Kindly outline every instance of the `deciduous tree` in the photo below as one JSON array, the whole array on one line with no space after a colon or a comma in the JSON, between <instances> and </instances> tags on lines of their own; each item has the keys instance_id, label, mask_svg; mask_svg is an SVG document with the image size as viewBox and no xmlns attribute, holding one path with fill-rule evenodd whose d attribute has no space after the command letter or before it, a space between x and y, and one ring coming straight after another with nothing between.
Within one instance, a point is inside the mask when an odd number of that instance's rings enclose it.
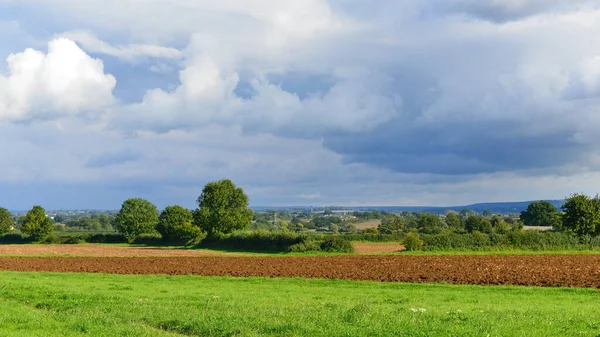
<instances>
[{"instance_id":1,"label":"deciduous tree","mask_svg":"<svg viewBox=\"0 0 600 337\"><path fill-rule=\"evenodd\" d=\"M8 210L4 208L0 208L0 236L10 232L14 227L14 223L15 225L13 218L11 214Z\"/></svg>"},{"instance_id":2,"label":"deciduous tree","mask_svg":"<svg viewBox=\"0 0 600 337\"><path fill-rule=\"evenodd\" d=\"M567 198L565 204L561 207L564 213L562 217L562 224L564 228L576 234L581 237L586 237L599 234L600 232L600 204L598 194L594 198L581 194L574 194Z\"/></svg>"},{"instance_id":3,"label":"deciduous tree","mask_svg":"<svg viewBox=\"0 0 600 337\"><path fill-rule=\"evenodd\" d=\"M248 207L248 198L242 188L236 187L234 183L228 179L207 183L197 201L199 207L194 213L195 222L201 228L211 237L227 234L237 230L245 229L249 226L252 219L252 212Z\"/></svg>"},{"instance_id":4,"label":"deciduous tree","mask_svg":"<svg viewBox=\"0 0 600 337\"><path fill-rule=\"evenodd\" d=\"M547 226L556 227L560 225L560 220L559 213L555 206L551 203L547 201L541 201L537 202L533 202L529 204L527 210L521 212L520 217L524 224L528 226Z\"/></svg>"},{"instance_id":5,"label":"deciduous tree","mask_svg":"<svg viewBox=\"0 0 600 337\"><path fill-rule=\"evenodd\" d=\"M39 241L47 237L53 233L54 229L54 221L50 218L46 216L46 212L44 208L40 206L34 206L26 215L24 219L23 223L20 228L21 232L30 236L36 241Z\"/></svg>"},{"instance_id":6,"label":"deciduous tree","mask_svg":"<svg viewBox=\"0 0 600 337\"><path fill-rule=\"evenodd\" d=\"M137 237L142 234L154 232L159 219L158 211L155 205L144 199L136 198L126 200L123 204L120 211L116 216L114 221L115 229L121 233L131 242Z\"/></svg>"}]
</instances>

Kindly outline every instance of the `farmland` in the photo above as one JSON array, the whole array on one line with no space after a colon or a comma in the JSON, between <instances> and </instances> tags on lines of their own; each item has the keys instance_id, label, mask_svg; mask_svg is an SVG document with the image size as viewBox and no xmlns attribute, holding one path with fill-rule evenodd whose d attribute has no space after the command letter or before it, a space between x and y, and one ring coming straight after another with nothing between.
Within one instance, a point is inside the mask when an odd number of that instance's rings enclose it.
<instances>
[{"instance_id":1,"label":"farmland","mask_svg":"<svg viewBox=\"0 0 600 337\"><path fill-rule=\"evenodd\" d=\"M231 253L215 251L117 245L88 245L0 245L0 329L6 336L76 336L83 335L106 336L120 335L135 336L379 336L399 335L410 336L484 335L497 336L597 336L600 330L597 314L600 282L600 254L498 255L420 255L402 254L366 255L359 254L296 256ZM380 251L382 244L357 243L366 250Z\"/></svg>"}]
</instances>

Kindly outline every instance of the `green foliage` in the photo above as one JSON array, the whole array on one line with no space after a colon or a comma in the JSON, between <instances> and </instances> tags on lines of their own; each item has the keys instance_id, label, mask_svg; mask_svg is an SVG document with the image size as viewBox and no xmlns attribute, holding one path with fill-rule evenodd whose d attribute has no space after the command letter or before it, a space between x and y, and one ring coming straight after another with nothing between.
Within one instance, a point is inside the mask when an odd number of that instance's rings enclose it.
<instances>
[{"instance_id":1,"label":"green foliage","mask_svg":"<svg viewBox=\"0 0 600 337\"><path fill-rule=\"evenodd\" d=\"M163 243L162 236L158 233L146 233L138 235L135 239L135 240L131 243L141 245L156 246L160 245Z\"/></svg>"},{"instance_id":2,"label":"green foliage","mask_svg":"<svg viewBox=\"0 0 600 337\"><path fill-rule=\"evenodd\" d=\"M355 251L353 245L349 241L338 238L331 238L327 239L321 243L321 250L326 252L333 253L354 253Z\"/></svg>"},{"instance_id":3,"label":"green foliage","mask_svg":"<svg viewBox=\"0 0 600 337\"><path fill-rule=\"evenodd\" d=\"M526 211L522 211L520 215L520 219L525 225L530 226L541 226L560 227L560 220L559 213L555 206L551 203L547 201L541 201L537 202L532 202L528 207Z\"/></svg>"},{"instance_id":4,"label":"green foliage","mask_svg":"<svg viewBox=\"0 0 600 337\"><path fill-rule=\"evenodd\" d=\"M424 233L436 233L442 230L444 227L442 220L438 215L430 213L421 213L417 219L419 232Z\"/></svg>"},{"instance_id":5,"label":"green foliage","mask_svg":"<svg viewBox=\"0 0 600 337\"><path fill-rule=\"evenodd\" d=\"M248 207L248 198L242 188L237 188L231 180L225 179L215 182L211 182L205 185L201 195L197 201L199 207L194 213L195 223L207 233L209 237L215 237L231 233L237 230L241 230L245 229L249 226L253 216L252 212Z\"/></svg>"},{"instance_id":6,"label":"green foliage","mask_svg":"<svg viewBox=\"0 0 600 337\"><path fill-rule=\"evenodd\" d=\"M469 215L464 221L464 226L468 232L478 231L482 232L491 233L492 231L492 226L490 221L481 216L477 215Z\"/></svg>"},{"instance_id":7,"label":"green foliage","mask_svg":"<svg viewBox=\"0 0 600 337\"><path fill-rule=\"evenodd\" d=\"M13 230L15 223L13 219L12 215L8 210L4 208L0 208L0 236L10 232Z\"/></svg>"},{"instance_id":8,"label":"green foliage","mask_svg":"<svg viewBox=\"0 0 600 337\"><path fill-rule=\"evenodd\" d=\"M17 233L9 233L11 234L7 234L0 236L0 244L24 244L31 243L33 239L30 237Z\"/></svg>"},{"instance_id":9,"label":"green foliage","mask_svg":"<svg viewBox=\"0 0 600 337\"><path fill-rule=\"evenodd\" d=\"M126 243L127 239L124 235L115 233L100 233L98 234L91 234L86 240L86 242L91 243Z\"/></svg>"},{"instance_id":10,"label":"green foliage","mask_svg":"<svg viewBox=\"0 0 600 337\"><path fill-rule=\"evenodd\" d=\"M598 195L592 198L582 194L574 194L567 198L565 203L562 207L564 213L562 217L562 224L565 229L574 233L580 237L589 239L590 236L600 234L600 205Z\"/></svg>"},{"instance_id":11,"label":"green foliage","mask_svg":"<svg viewBox=\"0 0 600 337\"><path fill-rule=\"evenodd\" d=\"M405 228L406 222L404 218L400 216L395 215L391 216L385 216L381 223L378 227L378 231L383 234L391 234L400 232Z\"/></svg>"},{"instance_id":12,"label":"green foliage","mask_svg":"<svg viewBox=\"0 0 600 337\"><path fill-rule=\"evenodd\" d=\"M163 240L167 242L175 242L187 244L190 243L199 243L200 241L205 235L200 228L194 224L193 217L193 213L189 210L180 206L167 206L161 214L156 229L162 236Z\"/></svg>"},{"instance_id":13,"label":"green foliage","mask_svg":"<svg viewBox=\"0 0 600 337\"><path fill-rule=\"evenodd\" d=\"M27 235L31 236L34 241L40 241L52 234L54 231L54 221L46 216L45 210L40 206L34 206L26 215L23 223L20 228L21 232Z\"/></svg>"},{"instance_id":14,"label":"green foliage","mask_svg":"<svg viewBox=\"0 0 600 337\"><path fill-rule=\"evenodd\" d=\"M406 233L403 238L401 242L404 246L406 250L411 251L419 250L423 247L424 242L419 235L419 234L410 232L412 233Z\"/></svg>"},{"instance_id":15,"label":"green foliage","mask_svg":"<svg viewBox=\"0 0 600 337\"><path fill-rule=\"evenodd\" d=\"M321 251L321 241L307 239L302 242L293 245L289 247L289 251L292 252L316 252Z\"/></svg>"},{"instance_id":16,"label":"green foliage","mask_svg":"<svg viewBox=\"0 0 600 337\"><path fill-rule=\"evenodd\" d=\"M155 205L145 199L137 198L133 198L125 201L122 205L121 209L115 218L115 229L124 235L129 242L133 242L135 238L142 234L146 234L155 232L155 228L159 219L158 211Z\"/></svg>"},{"instance_id":17,"label":"green foliage","mask_svg":"<svg viewBox=\"0 0 600 337\"><path fill-rule=\"evenodd\" d=\"M600 248L600 239L596 245L590 244L581 244L578 238L568 233L552 232L543 232L532 230L523 230L521 231L512 231L507 234L487 234L476 231L469 234L458 234L449 232L435 235L421 235L424 242L423 249L433 251L471 250L474 251L501 249L514 249L543 251L554 250L586 250L592 248Z\"/></svg>"},{"instance_id":18,"label":"green foliage","mask_svg":"<svg viewBox=\"0 0 600 337\"><path fill-rule=\"evenodd\" d=\"M291 246L307 241L309 236L292 232L256 230L257 231L241 231L218 237L209 237L200 244L201 247L255 251L280 252L284 252L289 250Z\"/></svg>"},{"instance_id":19,"label":"green foliage","mask_svg":"<svg viewBox=\"0 0 600 337\"><path fill-rule=\"evenodd\" d=\"M449 227L456 228L460 228L462 225L458 213L454 212L448 212L450 213L446 214L445 221L447 226Z\"/></svg>"}]
</instances>

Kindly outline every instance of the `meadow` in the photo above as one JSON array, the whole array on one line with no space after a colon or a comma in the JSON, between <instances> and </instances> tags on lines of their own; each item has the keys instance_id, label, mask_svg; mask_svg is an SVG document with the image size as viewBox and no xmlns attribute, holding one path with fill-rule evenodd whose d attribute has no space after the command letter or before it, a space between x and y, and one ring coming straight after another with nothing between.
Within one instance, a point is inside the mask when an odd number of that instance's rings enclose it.
<instances>
[{"instance_id":1,"label":"meadow","mask_svg":"<svg viewBox=\"0 0 600 337\"><path fill-rule=\"evenodd\" d=\"M582 288L547 288L495 286L491 287L438 284L413 284L307 279L274 279L186 276L0 272L0 330L4 336L321 336L597 336L600 332L600 294L598 290Z\"/></svg>"}]
</instances>

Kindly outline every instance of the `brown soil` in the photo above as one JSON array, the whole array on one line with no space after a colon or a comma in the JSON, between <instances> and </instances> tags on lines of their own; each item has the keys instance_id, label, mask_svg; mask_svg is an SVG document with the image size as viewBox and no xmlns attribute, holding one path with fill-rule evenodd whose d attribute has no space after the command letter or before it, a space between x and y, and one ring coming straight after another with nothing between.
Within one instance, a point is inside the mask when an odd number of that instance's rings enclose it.
<instances>
[{"instance_id":1,"label":"brown soil","mask_svg":"<svg viewBox=\"0 0 600 337\"><path fill-rule=\"evenodd\" d=\"M77 257L54 258L30 257L0 257L0 270L64 272L79 272L129 274L152 274L226 276L293 277L382 281L389 282L446 282L455 284L509 285L552 286L568 286L600 288L600 255L529 255L525 256L338 256L316 257L188 257L166 258L127 258L115 257L111 258Z\"/></svg>"},{"instance_id":2,"label":"brown soil","mask_svg":"<svg viewBox=\"0 0 600 337\"><path fill-rule=\"evenodd\" d=\"M0 245L0 255L53 255L62 256L66 255L73 256L115 257L187 257L210 256L233 255L240 255L236 254L215 251L199 250L174 249L170 248L148 247L114 246L87 244L81 245Z\"/></svg>"},{"instance_id":3,"label":"brown soil","mask_svg":"<svg viewBox=\"0 0 600 337\"><path fill-rule=\"evenodd\" d=\"M405 249L404 245L399 244L381 243L354 243L353 245L357 253L362 254L370 254L385 253L389 253L401 251Z\"/></svg>"}]
</instances>

